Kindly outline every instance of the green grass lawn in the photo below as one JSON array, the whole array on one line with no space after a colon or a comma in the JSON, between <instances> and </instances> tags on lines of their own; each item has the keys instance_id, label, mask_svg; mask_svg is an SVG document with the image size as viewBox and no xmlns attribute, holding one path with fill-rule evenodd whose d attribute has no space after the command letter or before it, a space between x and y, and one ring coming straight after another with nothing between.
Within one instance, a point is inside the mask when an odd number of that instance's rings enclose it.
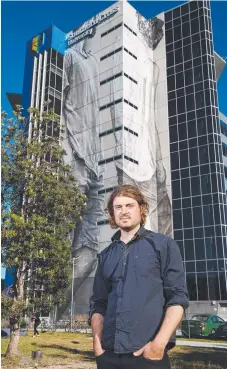
<instances>
[{"instance_id":1,"label":"green grass lawn","mask_svg":"<svg viewBox=\"0 0 227 369\"><path fill-rule=\"evenodd\" d=\"M33 338L30 331L29 335L24 337L20 337L19 348L21 357L11 362L4 357L9 339L2 339L2 360L3 368L15 369L21 367L25 368L31 366L32 366L31 353L32 351L39 350L43 353L43 357L39 367L51 366L68 364L80 362L87 363L88 368L96 368L92 347L92 340L90 334L70 333L66 333L56 332L52 333L48 332L40 334L40 337ZM189 347L181 346L176 346L170 353L170 357L172 365L172 369L227 369L227 350Z\"/></svg>"}]
</instances>

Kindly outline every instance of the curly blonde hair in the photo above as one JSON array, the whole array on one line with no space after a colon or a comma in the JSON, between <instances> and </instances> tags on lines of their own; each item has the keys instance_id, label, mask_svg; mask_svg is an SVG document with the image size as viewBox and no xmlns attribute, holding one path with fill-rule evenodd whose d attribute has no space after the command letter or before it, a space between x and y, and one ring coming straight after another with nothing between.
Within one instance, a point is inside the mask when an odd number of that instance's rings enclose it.
<instances>
[{"instance_id":1,"label":"curly blonde hair","mask_svg":"<svg viewBox=\"0 0 227 369\"><path fill-rule=\"evenodd\" d=\"M149 206L143 195L140 191L138 187L130 185L121 185L116 188L112 193L109 198L106 211L108 211L109 219L109 225L113 228L118 228L118 226L115 221L113 205L113 202L116 197L123 196L129 197L137 201L140 207L141 215L141 225L144 225L146 221L146 218L149 212Z\"/></svg>"}]
</instances>

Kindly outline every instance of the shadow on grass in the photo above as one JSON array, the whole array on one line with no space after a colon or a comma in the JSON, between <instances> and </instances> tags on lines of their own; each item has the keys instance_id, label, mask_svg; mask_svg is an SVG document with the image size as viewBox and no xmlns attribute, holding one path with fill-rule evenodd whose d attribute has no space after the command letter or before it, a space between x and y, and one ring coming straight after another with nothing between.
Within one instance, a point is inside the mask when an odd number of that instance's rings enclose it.
<instances>
[{"instance_id":1,"label":"shadow on grass","mask_svg":"<svg viewBox=\"0 0 227 369\"><path fill-rule=\"evenodd\" d=\"M93 351L87 351L89 350L83 351L85 350L80 350L59 345L55 344L48 345L35 343L32 343L33 346L38 346L40 350L41 348L46 349L50 348L51 349L55 349L64 351L70 353L70 354L81 355L84 361L92 361L95 359L94 356ZM47 354L45 353L46 356L51 356L55 357L56 356L61 357L61 354L54 354L56 353L51 354ZM68 356L66 356L62 354L64 358L66 357ZM78 341L73 341L76 342Z\"/></svg>"},{"instance_id":2,"label":"shadow on grass","mask_svg":"<svg viewBox=\"0 0 227 369\"><path fill-rule=\"evenodd\" d=\"M227 353L225 349L212 349L212 351L208 349L198 349L193 351L185 352L174 352L174 350L171 354L171 361L177 362L177 364L181 364L182 368L183 369L193 368L192 367L194 363L196 363L198 368L199 367L201 363L201 367L205 367L207 368L210 364L214 365L218 365L222 368L227 368Z\"/></svg>"}]
</instances>

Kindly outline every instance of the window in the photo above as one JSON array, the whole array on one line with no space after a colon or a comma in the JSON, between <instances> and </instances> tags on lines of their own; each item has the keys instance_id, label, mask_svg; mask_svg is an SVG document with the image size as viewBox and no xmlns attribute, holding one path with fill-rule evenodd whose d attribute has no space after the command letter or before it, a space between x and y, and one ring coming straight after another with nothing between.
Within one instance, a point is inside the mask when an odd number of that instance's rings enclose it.
<instances>
[{"instance_id":1,"label":"window","mask_svg":"<svg viewBox=\"0 0 227 369\"><path fill-rule=\"evenodd\" d=\"M187 286L189 294L190 300L193 301L197 300L197 293L196 282L195 273L187 273L186 276Z\"/></svg>"},{"instance_id":2,"label":"window","mask_svg":"<svg viewBox=\"0 0 227 369\"><path fill-rule=\"evenodd\" d=\"M227 300L226 282L225 272L219 272L220 287L221 291L221 296L222 300Z\"/></svg>"},{"instance_id":3,"label":"window","mask_svg":"<svg viewBox=\"0 0 227 369\"><path fill-rule=\"evenodd\" d=\"M191 228L192 226L192 210L189 208L185 208L187 209L183 209L183 227L186 228Z\"/></svg>"},{"instance_id":4,"label":"window","mask_svg":"<svg viewBox=\"0 0 227 369\"><path fill-rule=\"evenodd\" d=\"M197 124L198 136L206 135L207 133L206 122L206 118L205 117L197 119Z\"/></svg>"},{"instance_id":5,"label":"window","mask_svg":"<svg viewBox=\"0 0 227 369\"><path fill-rule=\"evenodd\" d=\"M185 81L185 85L189 85L193 84L193 76L192 69L187 69L186 71L185 69L184 75Z\"/></svg>"},{"instance_id":6,"label":"window","mask_svg":"<svg viewBox=\"0 0 227 369\"><path fill-rule=\"evenodd\" d=\"M173 52L169 52L168 54L167 52L167 68L169 68L173 66L174 64L174 56ZM170 75L171 74L173 73L167 73ZM168 70L166 71L168 72Z\"/></svg>"},{"instance_id":7,"label":"window","mask_svg":"<svg viewBox=\"0 0 227 369\"><path fill-rule=\"evenodd\" d=\"M51 71L50 78L50 86L54 88L55 88L55 74L52 72Z\"/></svg>"},{"instance_id":8,"label":"window","mask_svg":"<svg viewBox=\"0 0 227 369\"><path fill-rule=\"evenodd\" d=\"M176 115L176 100L174 99L175 100L170 100L168 101L168 105L169 115L170 117Z\"/></svg>"},{"instance_id":9,"label":"window","mask_svg":"<svg viewBox=\"0 0 227 369\"><path fill-rule=\"evenodd\" d=\"M198 8L197 2L195 1L193 1L189 3L190 11L197 10Z\"/></svg>"},{"instance_id":10,"label":"window","mask_svg":"<svg viewBox=\"0 0 227 369\"><path fill-rule=\"evenodd\" d=\"M178 123L186 122L186 114L184 113L179 115L178 116Z\"/></svg>"},{"instance_id":11,"label":"window","mask_svg":"<svg viewBox=\"0 0 227 369\"><path fill-rule=\"evenodd\" d=\"M127 74L125 73L124 72L124 76L131 80L132 81L136 84L138 84L138 82Z\"/></svg>"},{"instance_id":12,"label":"window","mask_svg":"<svg viewBox=\"0 0 227 369\"><path fill-rule=\"evenodd\" d=\"M196 83L202 81L203 81L203 79L202 66L197 66L199 67L195 67L194 70L194 82Z\"/></svg>"},{"instance_id":13,"label":"window","mask_svg":"<svg viewBox=\"0 0 227 369\"><path fill-rule=\"evenodd\" d=\"M170 12L166 12L165 15L165 22L167 22L171 20L172 20L172 11L168 11Z\"/></svg>"},{"instance_id":14,"label":"window","mask_svg":"<svg viewBox=\"0 0 227 369\"><path fill-rule=\"evenodd\" d=\"M185 208L191 207L191 198L190 197L188 198L182 198L182 207Z\"/></svg>"},{"instance_id":15,"label":"window","mask_svg":"<svg viewBox=\"0 0 227 369\"><path fill-rule=\"evenodd\" d=\"M56 90L57 90L61 92L62 90L62 77L61 77L56 74L56 88L55 86Z\"/></svg>"},{"instance_id":16,"label":"window","mask_svg":"<svg viewBox=\"0 0 227 369\"><path fill-rule=\"evenodd\" d=\"M190 29L189 22L186 22L182 24L182 34L184 38L188 36L190 36Z\"/></svg>"},{"instance_id":17,"label":"window","mask_svg":"<svg viewBox=\"0 0 227 369\"><path fill-rule=\"evenodd\" d=\"M121 51L122 51L122 47L118 48L112 51L113 52L108 52L110 53L103 55L105 56L100 57L100 61L101 61Z\"/></svg>"},{"instance_id":18,"label":"window","mask_svg":"<svg viewBox=\"0 0 227 369\"><path fill-rule=\"evenodd\" d=\"M196 108L198 109L204 107L204 103L205 103L204 99L204 95L203 91L198 91L200 92L196 92L195 95Z\"/></svg>"},{"instance_id":19,"label":"window","mask_svg":"<svg viewBox=\"0 0 227 369\"><path fill-rule=\"evenodd\" d=\"M194 249L194 247L193 240L186 240L184 241L185 251L185 259L188 260L195 260Z\"/></svg>"},{"instance_id":20,"label":"window","mask_svg":"<svg viewBox=\"0 0 227 369\"><path fill-rule=\"evenodd\" d=\"M192 49L193 57L194 59L200 56L201 54L201 46L199 41L192 44Z\"/></svg>"},{"instance_id":21,"label":"window","mask_svg":"<svg viewBox=\"0 0 227 369\"><path fill-rule=\"evenodd\" d=\"M208 260L207 263L207 270L210 271L215 271L219 270L216 268L218 268L217 264L217 260Z\"/></svg>"},{"instance_id":22,"label":"window","mask_svg":"<svg viewBox=\"0 0 227 369\"><path fill-rule=\"evenodd\" d=\"M124 125L124 130L125 130L138 137L138 133L137 133L134 131L125 126Z\"/></svg>"},{"instance_id":23,"label":"window","mask_svg":"<svg viewBox=\"0 0 227 369\"><path fill-rule=\"evenodd\" d=\"M200 164L205 164L209 162L208 150L208 146L203 146L199 147L199 152Z\"/></svg>"},{"instance_id":24,"label":"window","mask_svg":"<svg viewBox=\"0 0 227 369\"><path fill-rule=\"evenodd\" d=\"M55 102L54 111L57 115L61 115L61 100L60 100L56 98L55 97Z\"/></svg>"},{"instance_id":25,"label":"window","mask_svg":"<svg viewBox=\"0 0 227 369\"><path fill-rule=\"evenodd\" d=\"M189 14L186 14L182 16L182 23L188 22L189 20Z\"/></svg>"},{"instance_id":26,"label":"window","mask_svg":"<svg viewBox=\"0 0 227 369\"><path fill-rule=\"evenodd\" d=\"M110 187L106 188L102 190L98 191L98 194L102 194L111 192L117 187Z\"/></svg>"},{"instance_id":27,"label":"window","mask_svg":"<svg viewBox=\"0 0 227 369\"><path fill-rule=\"evenodd\" d=\"M101 37L103 37L112 32L118 28L122 26L122 22L118 24L112 28L105 32L101 34Z\"/></svg>"},{"instance_id":28,"label":"window","mask_svg":"<svg viewBox=\"0 0 227 369\"><path fill-rule=\"evenodd\" d=\"M176 181L172 181L172 194L174 199L180 198L181 196L180 185L180 181L178 180Z\"/></svg>"},{"instance_id":29,"label":"window","mask_svg":"<svg viewBox=\"0 0 227 369\"><path fill-rule=\"evenodd\" d=\"M209 274L208 272L208 277L209 295L210 299L215 300L220 300L219 285L218 277L218 273L216 272L210 272Z\"/></svg>"},{"instance_id":30,"label":"window","mask_svg":"<svg viewBox=\"0 0 227 369\"><path fill-rule=\"evenodd\" d=\"M184 140L188 139L187 138L187 136L186 123L182 123L178 125L178 129L179 141Z\"/></svg>"},{"instance_id":31,"label":"window","mask_svg":"<svg viewBox=\"0 0 227 369\"><path fill-rule=\"evenodd\" d=\"M179 156L177 152L173 152L175 153L171 153L171 170L174 170L179 169Z\"/></svg>"},{"instance_id":32,"label":"window","mask_svg":"<svg viewBox=\"0 0 227 369\"><path fill-rule=\"evenodd\" d=\"M175 76L168 76L167 79L168 87L168 91L175 90Z\"/></svg>"},{"instance_id":33,"label":"window","mask_svg":"<svg viewBox=\"0 0 227 369\"><path fill-rule=\"evenodd\" d=\"M56 65L57 56L57 52L53 49L52 48L51 59L51 63L55 65Z\"/></svg>"},{"instance_id":34,"label":"window","mask_svg":"<svg viewBox=\"0 0 227 369\"><path fill-rule=\"evenodd\" d=\"M181 229L182 227L182 215L181 210L173 210L173 223L174 229Z\"/></svg>"},{"instance_id":35,"label":"window","mask_svg":"<svg viewBox=\"0 0 227 369\"><path fill-rule=\"evenodd\" d=\"M206 253L207 259L215 259L217 258L216 251L216 246L215 246L213 237L212 236L210 237L206 237L205 239L205 243Z\"/></svg>"},{"instance_id":36,"label":"window","mask_svg":"<svg viewBox=\"0 0 227 369\"><path fill-rule=\"evenodd\" d=\"M117 78L122 76L122 72L121 72L119 73L118 73L104 80L100 81L100 86L113 80Z\"/></svg>"},{"instance_id":37,"label":"window","mask_svg":"<svg viewBox=\"0 0 227 369\"><path fill-rule=\"evenodd\" d=\"M173 35L172 28L171 30L167 30L165 33L166 37L166 44L172 43L173 41Z\"/></svg>"},{"instance_id":38,"label":"window","mask_svg":"<svg viewBox=\"0 0 227 369\"><path fill-rule=\"evenodd\" d=\"M125 51L131 56L135 59L137 60L137 57L127 49L124 47L124 51Z\"/></svg>"},{"instance_id":39,"label":"window","mask_svg":"<svg viewBox=\"0 0 227 369\"><path fill-rule=\"evenodd\" d=\"M104 225L109 224L109 221L107 220L100 220L102 221L98 221L97 224L98 225Z\"/></svg>"},{"instance_id":40,"label":"window","mask_svg":"<svg viewBox=\"0 0 227 369\"><path fill-rule=\"evenodd\" d=\"M174 28L174 40L176 41L181 39L182 37L181 26L178 26Z\"/></svg>"},{"instance_id":41,"label":"window","mask_svg":"<svg viewBox=\"0 0 227 369\"><path fill-rule=\"evenodd\" d=\"M198 295L198 299L202 301L203 300L208 300L208 296L207 279L207 274L205 273L198 273L197 276Z\"/></svg>"},{"instance_id":42,"label":"window","mask_svg":"<svg viewBox=\"0 0 227 369\"><path fill-rule=\"evenodd\" d=\"M182 72L178 73L177 73L175 77L176 77L176 89L181 88L184 86L184 73Z\"/></svg>"},{"instance_id":43,"label":"window","mask_svg":"<svg viewBox=\"0 0 227 369\"><path fill-rule=\"evenodd\" d=\"M180 7L176 7L178 8L173 9L173 18L174 18L180 17Z\"/></svg>"},{"instance_id":44,"label":"window","mask_svg":"<svg viewBox=\"0 0 227 369\"><path fill-rule=\"evenodd\" d=\"M119 127L116 127L112 129L110 129L106 131L99 133L99 137L102 137L115 132L121 130L122 130L122 126L117 126Z\"/></svg>"},{"instance_id":45,"label":"window","mask_svg":"<svg viewBox=\"0 0 227 369\"><path fill-rule=\"evenodd\" d=\"M182 169L181 172L181 178L188 178L190 176L189 172L189 168L185 168L187 169Z\"/></svg>"},{"instance_id":46,"label":"window","mask_svg":"<svg viewBox=\"0 0 227 369\"><path fill-rule=\"evenodd\" d=\"M177 100L177 110L178 114L184 113L185 111L185 98L183 97L179 98Z\"/></svg>"},{"instance_id":47,"label":"window","mask_svg":"<svg viewBox=\"0 0 227 369\"><path fill-rule=\"evenodd\" d=\"M207 193L211 193L211 184L210 175L208 174L206 175L202 175L201 177L201 181L202 193L207 194Z\"/></svg>"},{"instance_id":48,"label":"window","mask_svg":"<svg viewBox=\"0 0 227 369\"><path fill-rule=\"evenodd\" d=\"M129 157L125 155L124 156L125 159L130 161L136 164L138 164L140 163L136 160Z\"/></svg>"},{"instance_id":49,"label":"window","mask_svg":"<svg viewBox=\"0 0 227 369\"><path fill-rule=\"evenodd\" d=\"M200 178L198 177L191 177L191 186L192 196L200 195L201 191L200 186Z\"/></svg>"},{"instance_id":50,"label":"window","mask_svg":"<svg viewBox=\"0 0 227 369\"><path fill-rule=\"evenodd\" d=\"M191 22L191 33L194 34L199 32L199 25L198 18L196 19L192 19Z\"/></svg>"},{"instance_id":51,"label":"window","mask_svg":"<svg viewBox=\"0 0 227 369\"><path fill-rule=\"evenodd\" d=\"M53 122L53 136L55 137L59 137L60 132L60 128L58 123L57 122Z\"/></svg>"},{"instance_id":52,"label":"window","mask_svg":"<svg viewBox=\"0 0 227 369\"><path fill-rule=\"evenodd\" d=\"M63 69L63 55L59 53L57 55L57 67L61 69Z\"/></svg>"},{"instance_id":53,"label":"window","mask_svg":"<svg viewBox=\"0 0 227 369\"><path fill-rule=\"evenodd\" d=\"M137 36L136 32L135 32L128 26L124 23L124 27L125 27L130 31L136 36Z\"/></svg>"},{"instance_id":54,"label":"window","mask_svg":"<svg viewBox=\"0 0 227 369\"><path fill-rule=\"evenodd\" d=\"M169 128L170 134L170 140L171 144L173 142L177 142L178 140L177 126L173 126Z\"/></svg>"},{"instance_id":55,"label":"window","mask_svg":"<svg viewBox=\"0 0 227 369\"><path fill-rule=\"evenodd\" d=\"M184 232L184 239L193 239L193 233L192 229L184 229L183 234Z\"/></svg>"},{"instance_id":56,"label":"window","mask_svg":"<svg viewBox=\"0 0 227 369\"><path fill-rule=\"evenodd\" d=\"M216 317L218 322L219 323L224 323L225 322L222 318L218 317Z\"/></svg>"},{"instance_id":57,"label":"window","mask_svg":"<svg viewBox=\"0 0 227 369\"><path fill-rule=\"evenodd\" d=\"M195 246L195 250L196 258L197 260L201 260L205 259L205 255L204 240L202 239L196 239L194 240ZM202 270L198 270L202 272L203 271L201 266L200 265L201 269ZM200 229L202 228L197 228ZM204 269L204 266L203 267Z\"/></svg>"},{"instance_id":58,"label":"window","mask_svg":"<svg viewBox=\"0 0 227 369\"><path fill-rule=\"evenodd\" d=\"M204 261L197 261L196 264L196 268L197 272L205 272L206 270L206 262Z\"/></svg>"},{"instance_id":59,"label":"window","mask_svg":"<svg viewBox=\"0 0 227 369\"><path fill-rule=\"evenodd\" d=\"M118 155L116 156L102 160L98 162L98 165L106 164L113 161L118 160L122 158L122 155Z\"/></svg>"},{"instance_id":60,"label":"window","mask_svg":"<svg viewBox=\"0 0 227 369\"><path fill-rule=\"evenodd\" d=\"M187 262L185 263L186 265L186 270L187 274L189 272L195 272L195 262Z\"/></svg>"},{"instance_id":61,"label":"window","mask_svg":"<svg viewBox=\"0 0 227 369\"><path fill-rule=\"evenodd\" d=\"M124 101L126 103L135 109L138 110L138 107L133 104L127 100L125 98Z\"/></svg>"},{"instance_id":62,"label":"window","mask_svg":"<svg viewBox=\"0 0 227 369\"><path fill-rule=\"evenodd\" d=\"M181 181L181 190L182 198L187 197L191 195L190 190L190 183L189 178L182 178Z\"/></svg>"},{"instance_id":63,"label":"window","mask_svg":"<svg viewBox=\"0 0 227 369\"><path fill-rule=\"evenodd\" d=\"M193 210L193 219L194 227L199 227L203 225L203 221L202 210L200 207L194 207Z\"/></svg>"},{"instance_id":64,"label":"window","mask_svg":"<svg viewBox=\"0 0 227 369\"><path fill-rule=\"evenodd\" d=\"M196 148L191 148L193 149L189 149L190 167L191 166L199 165L198 164L198 149Z\"/></svg>"},{"instance_id":65,"label":"window","mask_svg":"<svg viewBox=\"0 0 227 369\"><path fill-rule=\"evenodd\" d=\"M115 105L123 101L122 98L119 99L105 105L101 106L99 109L100 111Z\"/></svg>"}]
</instances>

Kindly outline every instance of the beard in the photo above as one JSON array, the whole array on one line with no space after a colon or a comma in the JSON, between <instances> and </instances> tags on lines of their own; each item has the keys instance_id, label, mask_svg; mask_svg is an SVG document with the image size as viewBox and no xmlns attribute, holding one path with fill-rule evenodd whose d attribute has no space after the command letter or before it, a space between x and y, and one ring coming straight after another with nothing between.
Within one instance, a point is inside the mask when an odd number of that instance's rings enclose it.
<instances>
[{"instance_id":1,"label":"beard","mask_svg":"<svg viewBox=\"0 0 227 369\"><path fill-rule=\"evenodd\" d=\"M122 220L121 218L119 222L117 222L118 227L123 230L123 231L128 232L132 230L136 227L137 227L139 223L138 222L134 223L135 222L130 222L130 224L129 225L125 224L122 224ZM125 218L127 217L123 218L124 219L130 219L131 221L131 218Z\"/></svg>"}]
</instances>

